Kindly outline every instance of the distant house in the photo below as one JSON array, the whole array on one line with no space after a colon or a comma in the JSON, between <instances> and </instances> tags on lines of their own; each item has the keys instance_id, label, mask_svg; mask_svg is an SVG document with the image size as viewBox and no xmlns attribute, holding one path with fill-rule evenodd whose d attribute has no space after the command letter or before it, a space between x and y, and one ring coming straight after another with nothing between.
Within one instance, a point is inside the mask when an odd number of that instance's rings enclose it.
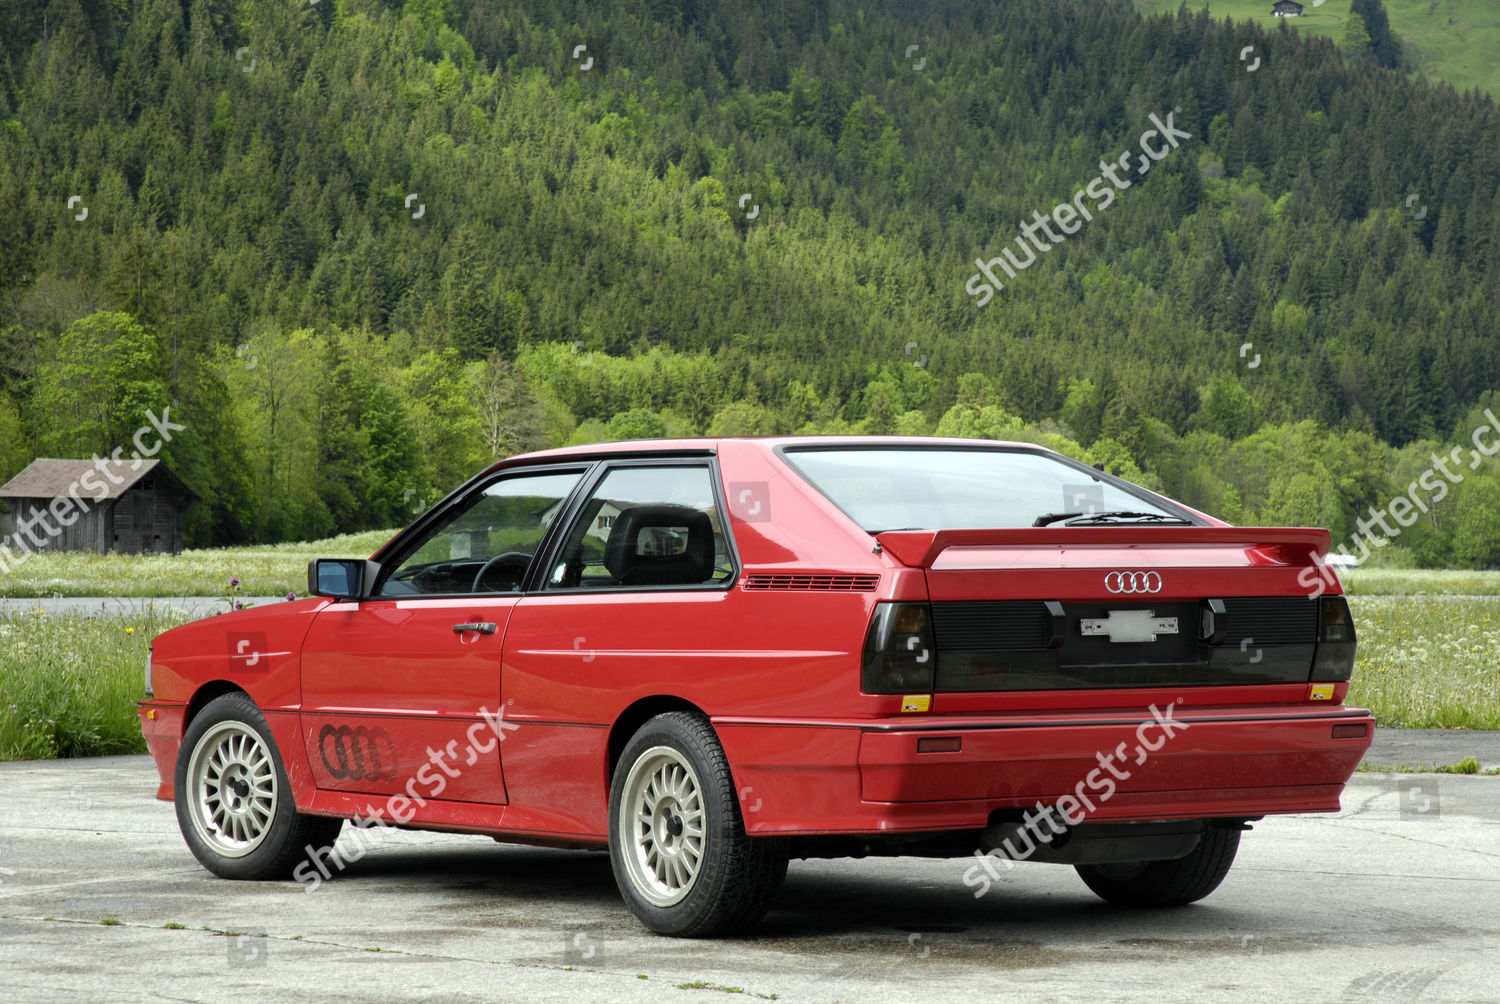
<instances>
[{"instance_id":1,"label":"distant house","mask_svg":"<svg viewBox=\"0 0 1500 1004\"><path fill-rule=\"evenodd\" d=\"M1276 0L1273 6L1273 17L1295 17L1302 16L1304 9L1304 5L1293 0Z\"/></svg>"},{"instance_id":2,"label":"distant house","mask_svg":"<svg viewBox=\"0 0 1500 1004\"><path fill-rule=\"evenodd\" d=\"M0 500L9 510L0 516L0 542L13 552L41 550L131 553L179 553L182 548L182 515L198 496L158 460L122 461L39 458L0 488Z\"/></svg>"}]
</instances>

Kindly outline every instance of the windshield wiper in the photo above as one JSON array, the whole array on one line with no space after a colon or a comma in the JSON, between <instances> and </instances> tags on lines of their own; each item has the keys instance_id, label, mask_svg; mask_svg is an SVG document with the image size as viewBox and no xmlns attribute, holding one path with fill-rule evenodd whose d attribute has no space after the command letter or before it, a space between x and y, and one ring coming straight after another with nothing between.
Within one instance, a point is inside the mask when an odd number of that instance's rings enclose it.
<instances>
[{"instance_id":1,"label":"windshield wiper","mask_svg":"<svg viewBox=\"0 0 1500 1004\"><path fill-rule=\"evenodd\" d=\"M1079 512L1051 513L1038 516L1032 523L1032 527L1042 527L1058 522L1065 522L1069 525L1083 525L1129 519L1156 522L1167 522L1190 525L1191 521L1187 519L1160 513L1125 511L1108 511L1091 513Z\"/></svg>"}]
</instances>

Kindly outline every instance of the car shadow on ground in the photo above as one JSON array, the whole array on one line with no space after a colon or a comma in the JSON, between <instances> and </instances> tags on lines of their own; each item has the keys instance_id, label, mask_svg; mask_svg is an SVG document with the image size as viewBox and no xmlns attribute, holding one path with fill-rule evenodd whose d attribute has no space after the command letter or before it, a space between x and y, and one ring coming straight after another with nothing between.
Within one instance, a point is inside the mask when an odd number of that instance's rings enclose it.
<instances>
[{"instance_id":1,"label":"car shadow on ground","mask_svg":"<svg viewBox=\"0 0 1500 1004\"><path fill-rule=\"evenodd\" d=\"M1125 911L1099 901L1067 867L1025 864L1006 874L981 898L961 878L971 861L898 858L873 863L849 862L830 875L826 862L792 862L785 886L762 924L735 940L777 947L780 942L832 939L843 949L885 956L897 945L922 959L938 943L950 952L961 944L1016 955L1016 964L1044 964L1048 941L1065 928L1071 940L1081 938L1146 948L1166 937L1180 946L1185 935L1198 939L1199 949L1240 953L1249 947L1236 932L1265 930L1274 919L1235 905L1232 894L1217 905L1211 900L1174 910ZM517 922L535 923L538 912L564 919L580 928L608 930L622 936L647 935L624 906L605 853L509 846L446 848L435 846L417 849L387 848L351 863L328 888L390 883L410 892L414 878L442 897L442 906L478 926L508 926Z\"/></svg>"}]
</instances>

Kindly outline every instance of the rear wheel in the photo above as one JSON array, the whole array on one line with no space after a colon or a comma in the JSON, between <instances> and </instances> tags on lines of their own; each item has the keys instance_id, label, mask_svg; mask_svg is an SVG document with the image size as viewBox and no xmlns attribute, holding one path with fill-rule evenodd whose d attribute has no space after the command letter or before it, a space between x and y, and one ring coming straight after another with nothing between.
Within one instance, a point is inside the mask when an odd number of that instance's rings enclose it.
<instances>
[{"instance_id":1,"label":"rear wheel","mask_svg":"<svg viewBox=\"0 0 1500 1004\"><path fill-rule=\"evenodd\" d=\"M616 881L629 907L648 928L662 934L699 937L742 931L760 920L784 881L788 860L784 844L775 838L751 838L746 835L730 768L712 727L699 715L677 712L656 716L640 728L623 751L610 788L610 857Z\"/></svg>"},{"instance_id":2,"label":"rear wheel","mask_svg":"<svg viewBox=\"0 0 1500 1004\"><path fill-rule=\"evenodd\" d=\"M193 855L210 871L226 879L256 879L287 878L308 844L316 849L334 843L343 820L298 814L294 805L287 778L265 719L248 695L236 692L212 700L192 721L184 735L175 770L175 806L180 828Z\"/></svg>"},{"instance_id":3,"label":"rear wheel","mask_svg":"<svg viewBox=\"0 0 1500 1004\"><path fill-rule=\"evenodd\" d=\"M1154 907L1184 905L1206 897L1220 885L1235 859L1240 839L1240 829L1209 824L1197 846L1185 857L1173 860L1075 866L1076 871L1093 892L1112 904L1130 907Z\"/></svg>"}]
</instances>

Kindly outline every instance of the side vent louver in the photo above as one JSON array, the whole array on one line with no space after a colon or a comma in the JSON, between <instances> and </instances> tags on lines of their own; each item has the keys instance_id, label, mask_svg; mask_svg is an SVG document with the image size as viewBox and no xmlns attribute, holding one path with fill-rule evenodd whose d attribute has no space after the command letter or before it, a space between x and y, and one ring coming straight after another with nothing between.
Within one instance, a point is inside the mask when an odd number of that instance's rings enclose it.
<instances>
[{"instance_id":1,"label":"side vent louver","mask_svg":"<svg viewBox=\"0 0 1500 1004\"><path fill-rule=\"evenodd\" d=\"M751 574L744 579L743 588L747 590L796 590L819 591L874 591L878 586L881 577L876 574Z\"/></svg>"}]
</instances>

